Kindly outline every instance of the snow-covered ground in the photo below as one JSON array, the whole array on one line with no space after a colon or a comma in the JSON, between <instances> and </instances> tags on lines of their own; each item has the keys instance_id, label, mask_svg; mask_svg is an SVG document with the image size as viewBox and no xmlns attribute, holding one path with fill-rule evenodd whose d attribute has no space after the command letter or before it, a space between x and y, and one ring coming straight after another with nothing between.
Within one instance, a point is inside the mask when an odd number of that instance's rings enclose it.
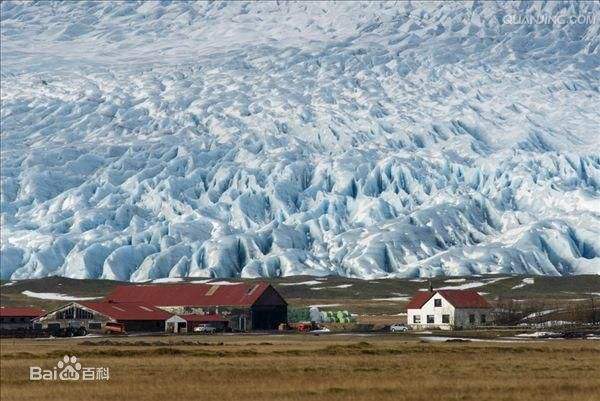
<instances>
[{"instance_id":1,"label":"snow-covered ground","mask_svg":"<svg viewBox=\"0 0 600 401\"><path fill-rule=\"evenodd\" d=\"M86 300L92 300L97 299L102 297L83 297L71 296L63 294L57 293L40 293L27 290L22 292L22 294L32 298L35 298L49 300L71 301Z\"/></svg>"},{"instance_id":2,"label":"snow-covered ground","mask_svg":"<svg viewBox=\"0 0 600 401\"><path fill-rule=\"evenodd\" d=\"M503 280L509 277L500 277L496 278L479 281L475 281L457 285L447 286L441 287L435 289L442 290L464 290L476 288L495 283ZM447 283L450 280L446 280Z\"/></svg>"},{"instance_id":3,"label":"snow-covered ground","mask_svg":"<svg viewBox=\"0 0 600 401\"><path fill-rule=\"evenodd\" d=\"M395 296L397 297L379 298L374 298L371 300L376 301L380 301L399 302L405 302L410 301L411 297L407 296Z\"/></svg>"},{"instance_id":4,"label":"snow-covered ground","mask_svg":"<svg viewBox=\"0 0 600 401\"><path fill-rule=\"evenodd\" d=\"M513 290L522 288L528 285L534 284L535 281L534 278L524 278L521 283L516 285L512 287Z\"/></svg>"},{"instance_id":5,"label":"snow-covered ground","mask_svg":"<svg viewBox=\"0 0 600 401\"><path fill-rule=\"evenodd\" d=\"M310 280L308 281L299 282L287 283L280 283L281 286L290 286L305 285L310 286L323 284L322 282L314 280Z\"/></svg>"},{"instance_id":6,"label":"snow-covered ground","mask_svg":"<svg viewBox=\"0 0 600 401\"><path fill-rule=\"evenodd\" d=\"M318 290L331 289L343 289L347 288L352 287L353 284L340 284L340 285L324 287L311 287L311 290L320 291ZM285 283L280 285L288 285L292 284L293 286L293 283Z\"/></svg>"},{"instance_id":7,"label":"snow-covered ground","mask_svg":"<svg viewBox=\"0 0 600 401\"><path fill-rule=\"evenodd\" d=\"M545 310L537 312L532 313L522 318L524 319L521 320L526 320L544 316L558 311L560 309L551 309L549 310Z\"/></svg>"},{"instance_id":8,"label":"snow-covered ground","mask_svg":"<svg viewBox=\"0 0 600 401\"><path fill-rule=\"evenodd\" d=\"M561 275L600 272L600 94L599 90L600 6L598 2L493 3L489 2L297 2L3 2L1 6L1 279L21 279L54 275L138 281L183 277L241 277L307 275L340 275L361 278L455 276L494 273ZM555 23L527 23L540 16L564 17Z\"/></svg>"}]
</instances>

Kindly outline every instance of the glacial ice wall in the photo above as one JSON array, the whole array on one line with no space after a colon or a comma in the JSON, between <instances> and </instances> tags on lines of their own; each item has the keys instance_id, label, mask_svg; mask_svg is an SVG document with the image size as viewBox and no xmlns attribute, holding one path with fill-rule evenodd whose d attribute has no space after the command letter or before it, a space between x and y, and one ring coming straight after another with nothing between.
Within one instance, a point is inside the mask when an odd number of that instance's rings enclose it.
<instances>
[{"instance_id":1,"label":"glacial ice wall","mask_svg":"<svg viewBox=\"0 0 600 401\"><path fill-rule=\"evenodd\" d=\"M20 279L54 275L139 281L165 277L266 277L308 274L367 278L502 273L559 275L600 273L600 7L598 2L331 3L155 2L6 2L1 3L2 72L1 145L1 279ZM527 17L554 16L589 16L582 23L527 23Z\"/></svg>"}]
</instances>

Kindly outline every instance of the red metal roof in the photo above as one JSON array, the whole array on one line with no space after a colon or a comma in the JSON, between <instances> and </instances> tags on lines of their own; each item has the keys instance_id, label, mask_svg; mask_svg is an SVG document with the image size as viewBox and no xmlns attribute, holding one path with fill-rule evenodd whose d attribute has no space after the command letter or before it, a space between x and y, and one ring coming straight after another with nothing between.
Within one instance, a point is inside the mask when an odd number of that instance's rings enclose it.
<instances>
[{"instance_id":1,"label":"red metal roof","mask_svg":"<svg viewBox=\"0 0 600 401\"><path fill-rule=\"evenodd\" d=\"M418 309L422 307L435 293L435 292L426 291L423 291L416 293L409 302L406 307L408 309Z\"/></svg>"},{"instance_id":2,"label":"red metal roof","mask_svg":"<svg viewBox=\"0 0 600 401\"><path fill-rule=\"evenodd\" d=\"M105 298L119 302L141 302L158 306L195 306L199 307L206 306L239 306L248 307L254 304L270 285L264 282L246 284L246 283L224 285L214 284L163 284L141 285L119 285Z\"/></svg>"},{"instance_id":3,"label":"red metal roof","mask_svg":"<svg viewBox=\"0 0 600 401\"><path fill-rule=\"evenodd\" d=\"M75 302L76 303L115 320L166 320L172 316L172 314L155 307L150 304L144 303L136 303L108 302L104 301L100 302L82 301Z\"/></svg>"},{"instance_id":4,"label":"red metal roof","mask_svg":"<svg viewBox=\"0 0 600 401\"><path fill-rule=\"evenodd\" d=\"M201 314L187 314L185 315L180 315L178 316L182 318L188 322L226 322L229 320L218 314L203 315Z\"/></svg>"},{"instance_id":5,"label":"red metal roof","mask_svg":"<svg viewBox=\"0 0 600 401\"><path fill-rule=\"evenodd\" d=\"M438 293L456 308L491 308L491 305L487 302L485 298L475 291L471 290L436 290L432 292L426 291L417 293L407 305L407 309L419 309L436 293Z\"/></svg>"},{"instance_id":6,"label":"red metal roof","mask_svg":"<svg viewBox=\"0 0 600 401\"><path fill-rule=\"evenodd\" d=\"M0 317L29 317L33 318L41 316L45 314L45 312L43 309L30 307L0 307Z\"/></svg>"}]
</instances>

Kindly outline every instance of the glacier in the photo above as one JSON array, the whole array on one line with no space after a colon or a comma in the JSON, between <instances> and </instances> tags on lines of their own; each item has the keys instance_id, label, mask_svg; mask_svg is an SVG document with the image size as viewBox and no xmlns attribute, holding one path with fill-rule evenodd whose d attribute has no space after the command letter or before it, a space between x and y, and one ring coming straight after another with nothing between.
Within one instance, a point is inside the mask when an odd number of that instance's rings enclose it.
<instances>
[{"instance_id":1,"label":"glacier","mask_svg":"<svg viewBox=\"0 0 600 401\"><path fill-rule=\"evenodd\" d=\"M280 2L1 2L1 279L19 279L57 276L138 281L183 277L260 277L337 275L360 278L456 276L483 274L571 275L600 273L600 3L596 2ZM542 23L539 16L586 17Z\"/></svg>"}]
</instances>

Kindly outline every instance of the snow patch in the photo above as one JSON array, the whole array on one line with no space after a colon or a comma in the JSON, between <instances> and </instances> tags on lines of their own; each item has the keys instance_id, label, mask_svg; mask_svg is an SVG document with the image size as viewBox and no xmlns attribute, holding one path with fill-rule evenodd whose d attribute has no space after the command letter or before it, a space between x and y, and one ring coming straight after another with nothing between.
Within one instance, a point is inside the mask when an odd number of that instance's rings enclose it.
<instances>
[{"instance_id":1,"label":"snow patch","mask_svg":"<svg viewBox=\"0 0 600 401\"><path fill-rule=\"evenodd\" d=\"M466 279L464 278L460 278L456 279L448 279L443 282L447 283L461 283L466 281Z\"/></svg>"},{"instance_id":2,"label":"snow patch","mask_svg":"<svg viewBox=\"0 0 600 401\"><path fill-rule=\"evenodd\" d=\"M103 297L83 297L71 296L63 294L55 293L39 293L27 290L26 290L21 293L29 297L34 298L49 300L71 301L75 301L92 300L101 298Z\"/></svg>"},{"instance_id":3,"label":"snow patch","mask_svg":"<svg viewBox=\"0 0 600 401\"><path fill-rule=\"evenodd\" d=\"M525 287L525 286L534 284L534 278L524 278L521 283L512 287L513 290Z\"/></svg>"},{"instance_id":4,"label":"snow patch","mask_svg":"<svg viewBox=\"0 0 600 401\"><path fill-rule=\"evenodd\" d=\"M307 281L294 283L281 283L278 285L284 286L288 286L305 285L310 286L322 284L322 282L315 280L311 280Z\"/></svg>"},{"instance_id":5,"label":"snow patch","mask_svg":"<svg viewBox=\"0 0 600 401\"><path fill-rule=\"evenodd\" d=\"M477 281L455 286L447 286L436 289L443 290L463 290L481 287L487 285L495 283L502 280L506 279L508 277L502 277L498 278L490 279L486 281Z\"/></svg>"},{"instance_id":6,"label":"snow patch","mask_svg":"<svg viewBox=\"0 0 600 401\"><path fill-rule=\"evenodd\" d=\"M401 302L408 301L412 298L410 297L390 297L386 298L372 298L373 301L382 301Z\"/></svg>"}]
</instances>

